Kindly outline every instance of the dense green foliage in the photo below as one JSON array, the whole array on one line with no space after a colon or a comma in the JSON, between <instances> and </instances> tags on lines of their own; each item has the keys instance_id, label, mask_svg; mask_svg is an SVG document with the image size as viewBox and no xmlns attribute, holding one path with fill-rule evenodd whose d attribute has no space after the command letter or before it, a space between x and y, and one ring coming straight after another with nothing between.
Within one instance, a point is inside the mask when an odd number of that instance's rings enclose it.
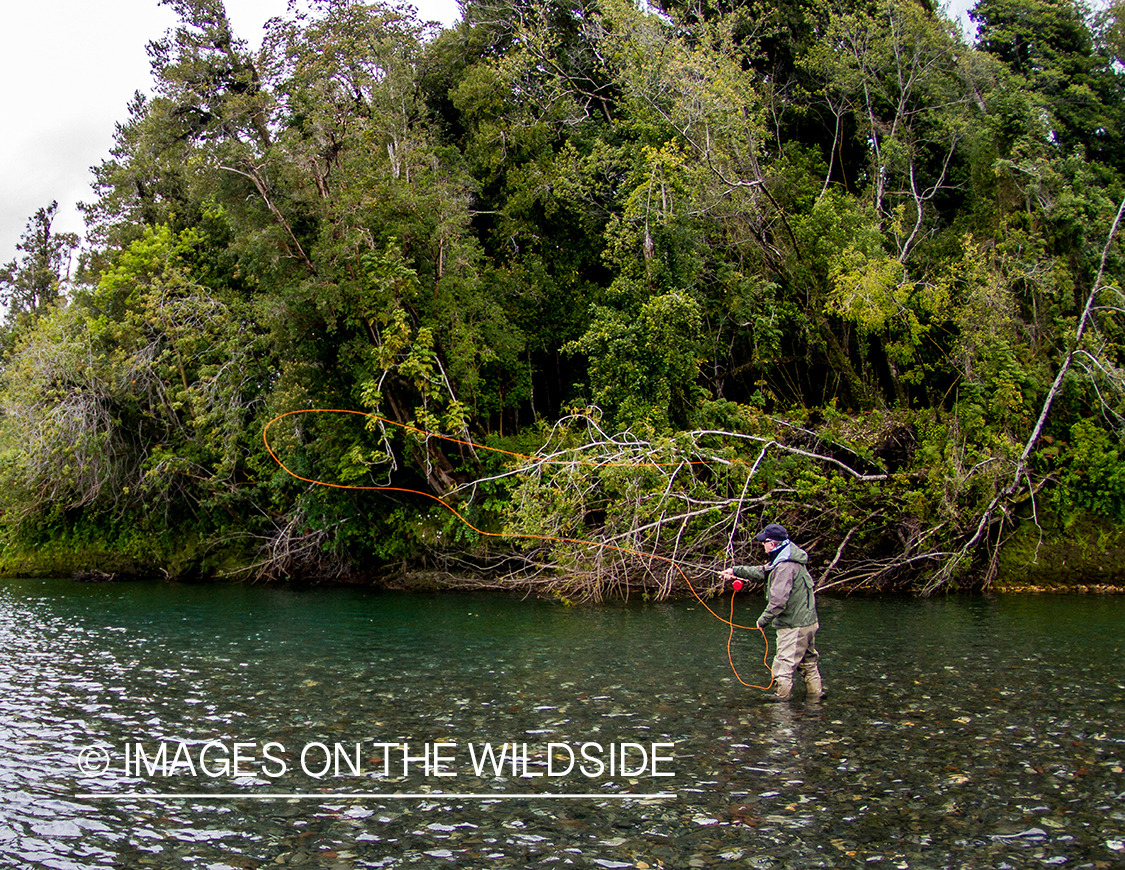
<instances>
[{"instance_id":1,"label":"dense green foliage","mask_svg":"<svg viewBox=\"0 0 1125 870\"><path fill-rule=\"evenodd\" d=\"M491 582L597 595L638 584L664 595L684 585L671 559L695 577L727 558L749 559L746 528L781 520L813 554L822 581L937 587L992 580L999 547L1016 514L1090 512L1124 523L1120 206L1125 195L1125 97L1117 7L1097 17L1073 0L981 0L972 13L981 37L971 45L932 6L914 1L632 5L624 0L468 0L460 25L442 32L397 6L353 0L314 0L272 23L256 55L232 33L221 0L168 0L182 24L150 47L156 91L132 101L86 210L91 241L76 277L60 266L77 240L50 235L53 206L38 213L0 283L9 303L0 392L0 502L8 559L69 540L183 576L365 578L418 566L454 566ZM305 408L363 409L376 416L294 414L271 426L271 444L299 476L369 489L315 486L285 474L269 457L260 433L278 415ZM431 497L442 497L493 539L468 528ZM537 457L519 461L484 446Z\"/></svg>"}]
</instances>

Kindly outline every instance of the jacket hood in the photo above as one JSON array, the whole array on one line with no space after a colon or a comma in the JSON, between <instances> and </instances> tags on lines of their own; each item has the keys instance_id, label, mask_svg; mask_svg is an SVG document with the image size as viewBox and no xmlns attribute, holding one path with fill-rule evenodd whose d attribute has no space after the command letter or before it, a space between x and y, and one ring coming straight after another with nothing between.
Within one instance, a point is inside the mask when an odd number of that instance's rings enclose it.
<instances>
[{"instance_id":1,"label":"jacket hood","mask_svg":"<svg viewBox=\"0 0 1125 870\"><path fill-rule=\"evenodd\" d=\"M798 563L802 565L807 565L808 561L808 554L803 549L790 542L772 554L773 558L770 565L781 563L781 561L790 561Z\"/></svg>"}]
</instances>

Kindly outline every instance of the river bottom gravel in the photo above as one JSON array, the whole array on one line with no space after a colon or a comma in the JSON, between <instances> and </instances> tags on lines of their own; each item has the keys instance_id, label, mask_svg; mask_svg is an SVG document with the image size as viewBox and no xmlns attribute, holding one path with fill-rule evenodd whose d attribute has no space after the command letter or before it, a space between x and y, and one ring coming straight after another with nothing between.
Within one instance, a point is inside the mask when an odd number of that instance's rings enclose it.
<instances>
[{"instance_id":1,"label":"river bottom gravel","mask_svg":"<svg viewBox=\"0 0 1125 870\"><path fill-rule=\"evenodd\" d=\"M819 643L828 696L820 702L767 703L764 692L739 685L726 661L727 631L696 603L635 603L579 608L506 597L140 584L84 586L61 581L4 581L0 595L0 864L13 867L78 868L436 867L752 868L1112 868L1125 866L1125 691L1119 646L1125 599L1114 597L1018 596L931 601L833 598L822 600ZM748 683L766 679L759 634L735 637L735 660ZM738 602L752 624L758 600Z\"/></svg>"}]
</instances>

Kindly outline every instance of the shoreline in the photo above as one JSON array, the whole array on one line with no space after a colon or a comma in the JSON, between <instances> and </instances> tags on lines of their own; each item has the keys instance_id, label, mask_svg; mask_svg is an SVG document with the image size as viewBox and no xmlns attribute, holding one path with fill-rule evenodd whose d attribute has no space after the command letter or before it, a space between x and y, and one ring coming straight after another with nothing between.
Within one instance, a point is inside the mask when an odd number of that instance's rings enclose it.
<instances>
[{"instance_id":1,"label":"shoreline","mask_svg":"<svg viewBox=\"0 0 1125 870\"><path fill-rule=\"evenodd\" d=\"M662 598L654 598L643 586L597 600L564 595L562 584L514 584L488 583L464 577L451 581L452 575L430 570L400 574L394 577L365 577L358 575L351 579L340 578L321 580L296 579L267 581L238 579L233 577L175 577L158 570L104 571L97 569L84 569L68 573L48 570L11 570L6 566L0 566L0 582L34 579L51 579L83 584L162 583L192 585L254 585L281 588L306 589L330 589L359 588L390 592L452 592L466 594L503 594L557 601L565 605L605 603L639 598L643 600L666 601L696 600L690 592L678 590ZM1038 595L1125 595L1125 585L1106 583L1036 583L999 581L986 588L974 587L943 591L942 596ZM902 587L884 588L833 586L827 597L922 597L918 590ZM717 600L728 594L728 590L698 590L705 600ZM759 586L744 586L744 593L752 597L762 592Z\"/></svg>"},{"instance_id":2,"label":"shoreline","mask_svg":"<svg viewBox=\"0 0 1125 870\"><path fill-rule=\"evenodd\" d=\"M0 549L0 578L67 578L88 583L142 580L187 583L227 583L295 587L360 587L378 590L500 592L557 600L565 604L637 597L656 600L692 599L682 581L660 586L643 570L630 571L632 580L593 587L542 567L535 575L511 573L511 566L496 564L491 572L481 565L471 566L474 550L420 553L413 558L370 566L351 565L333 576L321 577L312 572L272 578L251 574L255 555L238 548L211 549L194 540L180 541L178 546L154 545L146 554L134 546L119 551L111 542L79 542L54 539L35 547L10 544ZM1089 515L1076 524L1020 522L1001 542L996 575L990 584L981 565L939 592L943 594L1050 594L1115 595L1125 591L1125 526ZM824 587L832 596L875 595L922 596L926 575L898 576L876 587L860 579L842 583L830 576ZM717 576L695 565L691 582L700 596L711 601L723 595ZM461 565L462 571L447 570Z\"/></svg>"}]
</instances>

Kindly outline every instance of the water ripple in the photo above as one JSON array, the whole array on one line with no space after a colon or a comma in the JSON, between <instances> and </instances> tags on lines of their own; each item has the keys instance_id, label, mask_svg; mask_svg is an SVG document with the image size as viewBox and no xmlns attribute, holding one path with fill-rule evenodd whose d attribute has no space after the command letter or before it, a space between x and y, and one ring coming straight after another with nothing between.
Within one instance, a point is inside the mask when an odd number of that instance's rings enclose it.
<instances>
[{"instance_id":1,"label":"water ripple","mask_svg":"<svg viewBox=\"0 0 1125 870\"><path fill-rule=\"evenodd\" d=\"M637 604L580 609L488 596L366 594L349 590L294 591L239 587L89 586L43 581L5 581L0 591L0 844L0 863L57 868L177 868L482 866L605 867L937 867L1114 866L1125 852L1124 689L1115 644L1125 607L1121 599L1015 597L931 602L831 599L822 602L821 648L830 695L821 703L769 704L734 681L725 660L726 634L704 612L687 604ZM578 749L584 744L672 744L669 779L640 772L542 777L569 758L549 742ZM457 776L443 779L383 762L405 744L418 754L425 743L453 743ZM120 770L121 752L136 745L184 747L172 773ZM342 774L319 778L300 771L301 747L343 745ZM467 746L527 744L525 756L473 771ZM238 742L252 758L247 776L205 774L199 754L229 762ZM118 765L107 773L82 775L77 756L86 747L105 748ZM471 799L454 795L553 791L597 794L584 799ZM737 638L740 668L751 673L761 653L753 636ZM162 802L130 797L131 793L230 794ZM271 740L286 774L270 777L262 752ZM398 799L338 797L353 792L401 792L424 796ZM324 795L313 799L257 801L267 791ZM614 797L667 790L676 798ZM77 798L95 790L111 798Z\"/></svg>"}]
</instances>

